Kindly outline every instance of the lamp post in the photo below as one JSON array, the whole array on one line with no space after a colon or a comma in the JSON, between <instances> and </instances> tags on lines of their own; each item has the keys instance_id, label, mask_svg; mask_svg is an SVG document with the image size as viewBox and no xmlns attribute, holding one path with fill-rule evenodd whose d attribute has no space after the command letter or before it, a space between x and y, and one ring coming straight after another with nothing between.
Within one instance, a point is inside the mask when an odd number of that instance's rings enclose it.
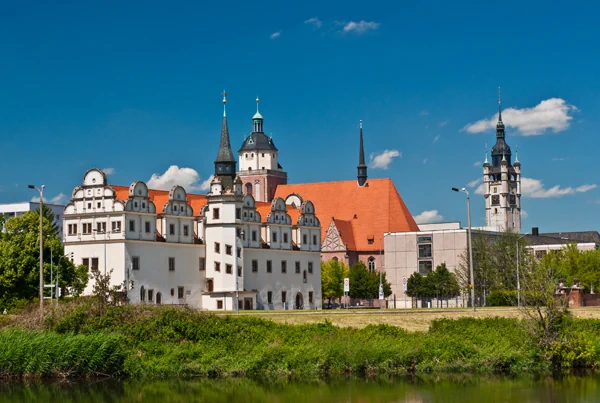
<instances>
[{"instance_id":1,"label":"lamp post","mask_svg":"<svg viewBox=\"0 0 600 403\"><path fill-rule=\"evenodd\" d=\"M94 229L93 231L97 233L98 234L104 234L104 276L106 276L106 260L107 234L106 230L102 230Z\"/></svg>"},{"instance_id":2,"label":"lamp post","mask_svg":"<svg viewBox=\"0 0 600 403\"><path fill-rule=\"evenodd\" d=\"M476 311L475 302L474 281L473 264L472 244L471 227L470 201L469 191L464 188L459 189L457 188L452 188L453 191L458 192L462 192L466 194L467 209L468 219L468 245L469 253L470 277L471 295L472 311L474 312Z\"/></svg>"},{"instance_id":3,"label":"lamp post","mask_svg":"<svg viewBox=\"0 0 600 403\"><path fill-rule=\"evenodd\" d=\"M382 243L385 237L389 235L391 235L391 233L385 233L380 239L379 260L380 271L379 288L379 292L383 294L382 274ZM383 305L380 298L380 310L384 309L383 308Z\"/></svg>"},{"instance_id":4,"label":"lamp post","mask_svg":"<svg viewBox=\"0 0 600 403\"><path fill-rule=\"evenodd\" d=\"M519 263L519 241L523 238L529 234L527 233L517 238L516 243L516 264L517 284L517 291L518 297L517 295L518 303L518 308L522 307L521 306L520 295L520 284Z\"/></svg>"},{"instance_id":5,"label":"lamp post","mask_svg":"<svg viewBox=\"0 0 600 403\"><path fill-rule=\"evenodd\" d=\"M39 288L40 310L40 318L43 319L43 292L44 288L43 271L43 192L45 188L45 185L41 185L41 189L33 185L28 185L28 188L38 190L40 197L40 226L39 231L40 247L39 270Z\"/></svg>"}]
</instances>

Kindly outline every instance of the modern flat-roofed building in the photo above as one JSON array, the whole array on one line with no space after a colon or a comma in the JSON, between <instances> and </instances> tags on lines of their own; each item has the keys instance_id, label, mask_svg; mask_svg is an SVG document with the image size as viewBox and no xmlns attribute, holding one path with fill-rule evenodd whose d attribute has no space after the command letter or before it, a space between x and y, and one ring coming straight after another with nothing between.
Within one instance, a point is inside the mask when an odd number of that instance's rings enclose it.
<instances>
[{"instance_id":1,"label":"modern flat-roofed building","mask_svg":"<svg viewBox=\"0 0 600 403\"><path fill-rule=\"evenodd\" d=\"M25 202L10 203L0 204L0 214L4 216L7 220L11 218L21 216L29 211L39 210L40 202L27 201ZM62 227L62 217L65 205L43 203L47 207L53 212L55 216L54 224L58 226L58 234L61 240L63 236Z\"/></svg>"}]
</instances>

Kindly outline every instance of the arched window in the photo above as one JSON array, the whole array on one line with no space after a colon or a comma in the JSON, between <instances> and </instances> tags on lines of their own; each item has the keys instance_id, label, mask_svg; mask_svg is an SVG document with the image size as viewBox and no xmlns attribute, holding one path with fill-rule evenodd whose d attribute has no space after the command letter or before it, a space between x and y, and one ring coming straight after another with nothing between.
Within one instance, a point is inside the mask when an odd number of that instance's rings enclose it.
<instances>
[{"instance_id":1,"label":"arched window","mask_svg":"<svg viewBox=\"0 0 600 403\"><path fill-rule=\"evenodd\" d=\"M162 296L161 292L157 292L156 297L156 304L159 305L161 304L162 300Z\"/></svg>"},{"instance_id":2,"label":"arched window","mask_svg":"<svg viewBox=\"0 0 600 403\"><path fill-rule=\"evenodd\" d=\"M140 291L140 300L141 302L145 301L146 297L146 292L144 286L141 286Z\"/></svg>"},{"instance_id":3,"label":"arched window","mask_svg":"<svg viewBox=\"0 0 600 403\"><path fill-rule=\"evenodd\" d=\"M368 269L370 272L374 272L375 270L375 258L372 256L368 258Z\"/></svg>"},{"instance_id":4,"label":"arched window","mask_svg":"<svg viewBox=\"0 0 600 403\"><path fill-rule=\"evenodd\" d=\"M333 257L332 260L336 261L340 261L339 260L337 257Z\"/></svg>"},{"instance_id":5,"label":"arched window","mask_svg":"<svg viewBox=\"0 0 600 403\"><path fill-rule=\"evenodd\" d=\"M208 278L207 283L208 292L213 292L213 280Z\"/></svg>"},{"instance_id":6,"label":"arched window","mask_svg":"<svg viewBox=\"0 0 600 403\"><path fill-rule=\"evenodd\" d=\"M252 191L252 184L250 183L248 183L245 185L246 189L246 193L247 195L251 195L253 194Z\"/></svg>"}]
</instances>

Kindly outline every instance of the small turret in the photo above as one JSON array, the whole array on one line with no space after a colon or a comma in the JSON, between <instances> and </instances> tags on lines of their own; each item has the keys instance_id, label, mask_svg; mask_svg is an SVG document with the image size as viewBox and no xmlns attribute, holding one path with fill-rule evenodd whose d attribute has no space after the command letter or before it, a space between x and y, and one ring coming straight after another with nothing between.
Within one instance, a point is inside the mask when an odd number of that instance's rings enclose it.
<instances>
[{"instance_id":1,"label":"small turret","mask_svg":"<svg viewBox=\"0 0 600 403\"><path fill-rule=\"evenodd\" d=\"M364 153L363 138L362 124L362 120L360 120L360 134L359 163L357 167L358 174L357 177L358 184L360 187L364 186L368 178L367 173L367 167L365 163Z\"/></svg>"}]
</instances>

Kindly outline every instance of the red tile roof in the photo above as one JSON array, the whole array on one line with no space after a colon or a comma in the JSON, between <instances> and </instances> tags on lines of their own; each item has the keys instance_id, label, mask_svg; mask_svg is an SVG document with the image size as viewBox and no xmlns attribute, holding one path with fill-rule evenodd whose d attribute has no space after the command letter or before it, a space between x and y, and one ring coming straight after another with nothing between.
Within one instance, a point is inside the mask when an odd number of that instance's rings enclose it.
<instances>
[{"instance_id":1,"label":"red tile roof","mask_svg":"<svg viewBox=\"0 0 600 403\"><path fill-rule=\"evenodd\" d=\"M391 180L387 178L381 179L370 179L364 187L358 187L356 180L347 181L281 185L277 187L275 196L284 198L293 193L313 202L322 227L322 238L324 239L328 225L333 217L344 241L350 250L367 251L375 251L380 249L379 241L385 232L400 232L419 231L418 227ZM370 245L369 238L373 240ZM354 244L352 249L352 241L352 237Z\"/></svg>"},{"instance_id":2,"label":"red tile roof","mask_svg":"<svg viewBox=\"0 0 600 403\"><path fill-rule=\"evenodd\" d=\"M149 189L149 198L155 205L157 213L162 213L163 208L169 199L169 191L163 190L155 190ZM207 197L204 195L193 194L187 193L187 201L192 207L194 216L200 215L201 210L207 203ZM127 186L111 185L115 191L117 200L127 201L129 194L129 187Z\"/></svg>"}]
</instances>

